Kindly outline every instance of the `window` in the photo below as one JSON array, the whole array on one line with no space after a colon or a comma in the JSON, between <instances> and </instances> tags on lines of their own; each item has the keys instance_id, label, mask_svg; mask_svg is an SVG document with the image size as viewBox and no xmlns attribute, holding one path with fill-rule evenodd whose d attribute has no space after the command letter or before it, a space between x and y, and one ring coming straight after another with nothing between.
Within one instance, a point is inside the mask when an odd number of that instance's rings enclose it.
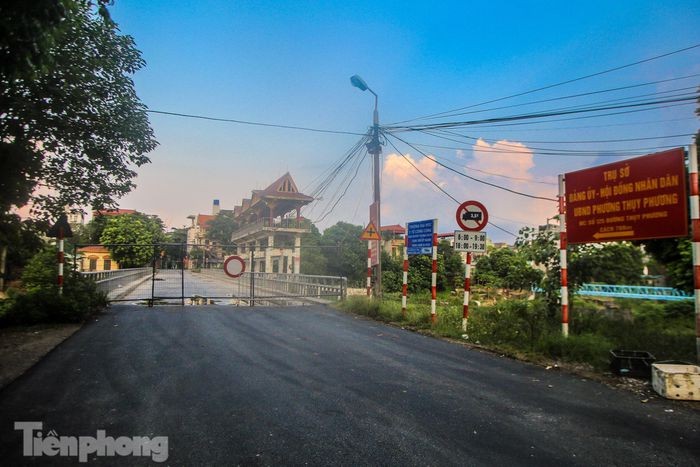
<instances>
[{"instance_id":1,"label":"window","mask_svg":"<svg viewBox=\"0 0 700 467\"><path fill-rule=\"evenodd\" d=\"M104 259L103 263L104 263L103 269L106 271L107 271L111 270L111 259Z\"/></svg>"},{"instance_id":2,"label":"window","mask_svg":"<svg viewBox=\"0 0 700 467\"><path fill-rule=\"evenodd\" d=\"M97 258L89 258L89 271L96 271L97 269Z\"/></svg>"}]
</instances>

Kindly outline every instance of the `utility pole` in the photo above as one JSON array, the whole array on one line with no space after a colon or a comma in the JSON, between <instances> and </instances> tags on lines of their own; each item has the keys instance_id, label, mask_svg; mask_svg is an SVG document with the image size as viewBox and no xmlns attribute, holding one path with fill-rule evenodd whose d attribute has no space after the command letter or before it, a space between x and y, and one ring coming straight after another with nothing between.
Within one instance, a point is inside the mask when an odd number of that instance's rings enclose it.
<instances>
[{"instance_id":1,"label":"utility pole","mask_svg":"<svg viewBox=\"0 0 700 467\"><path fill-rule=\"evenodd\" d=\"M376 210L376 228L381 238L381 206L380 183L380 165L381 145L379 135L378 96L366 83L360 76L354 75L350 79L353 86L363 91L367 90L375 96L375 103L373 115L373 123L370 140L366 146L369 153L373 155L373 205ZM382 280L381 282L382 270L381 257L382 249L381 240L378 240L375 291L375 297L381 298L382 294Z\"/></svg>"}]
</instances>

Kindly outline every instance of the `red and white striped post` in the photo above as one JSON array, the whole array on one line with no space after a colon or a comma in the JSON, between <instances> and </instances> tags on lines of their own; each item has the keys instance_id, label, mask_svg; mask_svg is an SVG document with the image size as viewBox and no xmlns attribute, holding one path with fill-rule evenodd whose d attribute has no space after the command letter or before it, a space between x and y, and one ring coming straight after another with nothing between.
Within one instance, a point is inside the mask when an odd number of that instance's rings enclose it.
<instances>
[{"instance_id":1,"label":"red and white striped post","mask_svg":"<svg viewBox=\"0 0 700 467\"><path fill-rule=\"evenodd\" d=\"M566 221L565 196L565 182L564 175L560 174L558 180L559 190L559 194L558 198L559 202L560 242L560 261L561 297L562 329L562 333L564 337L568 337L569 331L568 298L567 260L567 244Z\"/></svg>"},{"instance_id":2,"label":"red and white striped post","mask_svg":"<svg viewBox=\"0 0 700 467\"><path fill-rule=\"evenodd\" d=\"M370 297L371 295L371 286L372 264L372 249L371 240L368 240L367 269L367 277L366 282L367 292L367 296Z\"/></svg>"},{"instance_id":3,"label":"red and white striped post","mask_svg":"<svg viewBox=\"0 0 700 467\"><path fill-rule=\"evenodd\" d=\"M437 271L437 249L438 245L437 226L437 219L433 219L433 236L432 259L431 289L431 322L435 324L437 320L436 311L436 293Z\"/></svg>"},{"instance_id":4,"label":"red and white striped post","mask_svg":"<svg viewBox=\"0 0 700 467\"><path fill-rule=\"evenodd\" d=\"M694 283L696 343L696 359L700 363L700 203L699 198L700 192L698 176L697 144L691 144L689 150L689 167L690 189L690 213L692 229L692 254Z\"/></svg>"},{"instance_id":5,"label":"red and white striped post","mask_svg":"<svg viewBox=\"0 0 700 467\"><path fill-rule=\"evenodd\" d=\"M467 251L466 258L465 270L464 293L463 308L462 329L465 333L467 329L467 323L469 311L470 288L471 282L471 271L472 253Z\"/></svg>"},{"instance_id":6,"label":"red and white striped post","mask_svg":"<svg viewBox=\"0 0 700 467\"><path fill-rule=\"evenodd\" d=\"M401 299L402 307L402 315L405 319L406 316L407 302L407 293L408 271L408 267L409 265L408 260L408 256L407 247L408 246L404 245L403 252L403 266L402 289L402 301Z\"/></svg>"},{"instance_id":7,"label":"red and white striped post","mask_svg":"<svg viewBox=\"0 0 700 467\"><path fill-rule=\"evenodd\" d=\"M58 287L58 292L61 296L63 292L64 276L64 265L65 261L64 250L64 235L63 228L59 226L58 239L57 241L58 245L58 252L57 256L58 264L58 277L57 281Z\"/></svg>"}]
</instances>

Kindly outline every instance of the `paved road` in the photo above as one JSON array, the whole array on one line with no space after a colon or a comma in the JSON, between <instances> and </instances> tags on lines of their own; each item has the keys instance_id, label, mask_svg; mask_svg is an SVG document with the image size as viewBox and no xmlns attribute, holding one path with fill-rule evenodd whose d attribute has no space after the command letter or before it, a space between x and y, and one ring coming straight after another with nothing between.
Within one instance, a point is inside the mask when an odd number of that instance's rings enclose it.
<instances>
[{"instance_id":1,"label":"paved road","mask_svg":"<svg viewBox=\"0 0 700 467\"><path fill-rule=\"evenodd\" d=\"M632 394L569 375L521 363L319 307L273 308L204 307L200 308L115 306L97 321L87 325L16 382L0 392L0 458L5 466L21 463L22 441L13 421L40 421L60 435L95 436L96 430L106 430L108 436L168 436L168 465L388 464L397 465L700 465L700 412L681 404L656 399L644 405ZM100 458L97 463L145 464L145 458Z\"/></svg>"}]
</instances>

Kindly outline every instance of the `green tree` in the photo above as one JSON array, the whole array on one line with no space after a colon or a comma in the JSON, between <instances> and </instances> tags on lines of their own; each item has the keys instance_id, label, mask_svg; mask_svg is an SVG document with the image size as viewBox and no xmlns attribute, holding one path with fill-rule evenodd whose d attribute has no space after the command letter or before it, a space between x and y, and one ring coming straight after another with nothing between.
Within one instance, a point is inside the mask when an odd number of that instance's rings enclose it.
<instances>
[{"instance_id":1,"label":"green tree","mask_svg":"<svg viewBox=\"0 0 700 467\"><path fill-rule=\"evenodd\" d=\"M153 243L163 242L164 236L160 219L140 214L126 214L114 216L109 218L104 229L100 240L110 251L112 258L119 263L122 268L142 267L152 260L154 253L159 253L154 248Z\"/></svg>"},{"instance_id":2,"label":"green tree","mask_svg":"<svg viewBox=\"0 0 700 467\"><path fill-rule=\"evenodd\" d=\"M323 275L328 275L327 267L327 260L322 249L322 236L316 226L312 224L310 233L303 235L301 242L301 267L300 269L302 274Z\"/></svg>"},{"instance_id":3,"label":"green tree","mask_svg":"<svg viewBox=\"0 0 700 467\"><path fill-rule=\"evenodd\" d=\"M219 245L226 245L225 252L228 253L233 253L233 247L231 247L231 239L233 232L239 228L239 222L234 219L232 213L225 212L221 212L207 223L206 238Z\"/></svg>"},{"instance_id":4,"label":"green tree","mask_svg":"<svg viewBox=\"0 0 700 467\"><path fill-rule=\"evenodd\" d=\"M342 222L338 223L326 229L323 233L321 241L322 252L326 259L326 269L330 275L347 277L349 282L355 285L362 284L366 277L367 243L359 239L364 227Z\"/></svg>"},{"instance_id":5,"label":"green tree","mask_svg":"<svg viewBox=\"0 0 700 467\"><path fill-rule=\"evenodd\" d=\"M692 243L689 237L680 238L648 240L642 242L645 250L653 259L664 267L669 285L684 290L688 292L692 292L694 287L692 261Z\"/></svg>"},{"instance_id":6,"label":"green tree","mask_svg":"<svg viewBox=\"0 0 700 467\"><path fill-rule=\"evenodd\" d=\"M578 245L572 248L570 261L569 274L571 285L575 287L587 282L597 282L611 284L640 284L643 268L643 256L640 248L628 242L614 242L600 245L591 244L587 245Z\"/></svg>"},{"instance_id":7,"label":"green tree","mask_svg":"<svg viewBox=\"0 0 700 467\"><path fill-rule=\"evenodd\" d=\"M6 58L14 53L20 54L0 67L0 169L3 173L0 195L3 211L26 204L31 196L34 211L45 217L58 214L67 206L77 205L101 207L114 204L114 200L133 189L134 168L149 162L146 156L157 144L149 125L145 107L136 96L131 75L145 65L131 37L119 34L105 7L106 1L67 0L51 2L39 0L35 2L12 1L3 3L0 19L2 56ZM39 183L49 189L43 194L31 195Z\"/></svg>"},{"instance_id":8,"label":"green tree","mask_svg":"<svg viewBox=\"0 0 700 467\"><path fill-rule=\"evenodd\" d=\"M524 253L507 248L494 249L486 256L481 257L476 264L474 277L476 281L495 287L511 290L527 290L539 285L543 277L543 272L534 268L530 265Z\"/></svg>"}]
</instances>

